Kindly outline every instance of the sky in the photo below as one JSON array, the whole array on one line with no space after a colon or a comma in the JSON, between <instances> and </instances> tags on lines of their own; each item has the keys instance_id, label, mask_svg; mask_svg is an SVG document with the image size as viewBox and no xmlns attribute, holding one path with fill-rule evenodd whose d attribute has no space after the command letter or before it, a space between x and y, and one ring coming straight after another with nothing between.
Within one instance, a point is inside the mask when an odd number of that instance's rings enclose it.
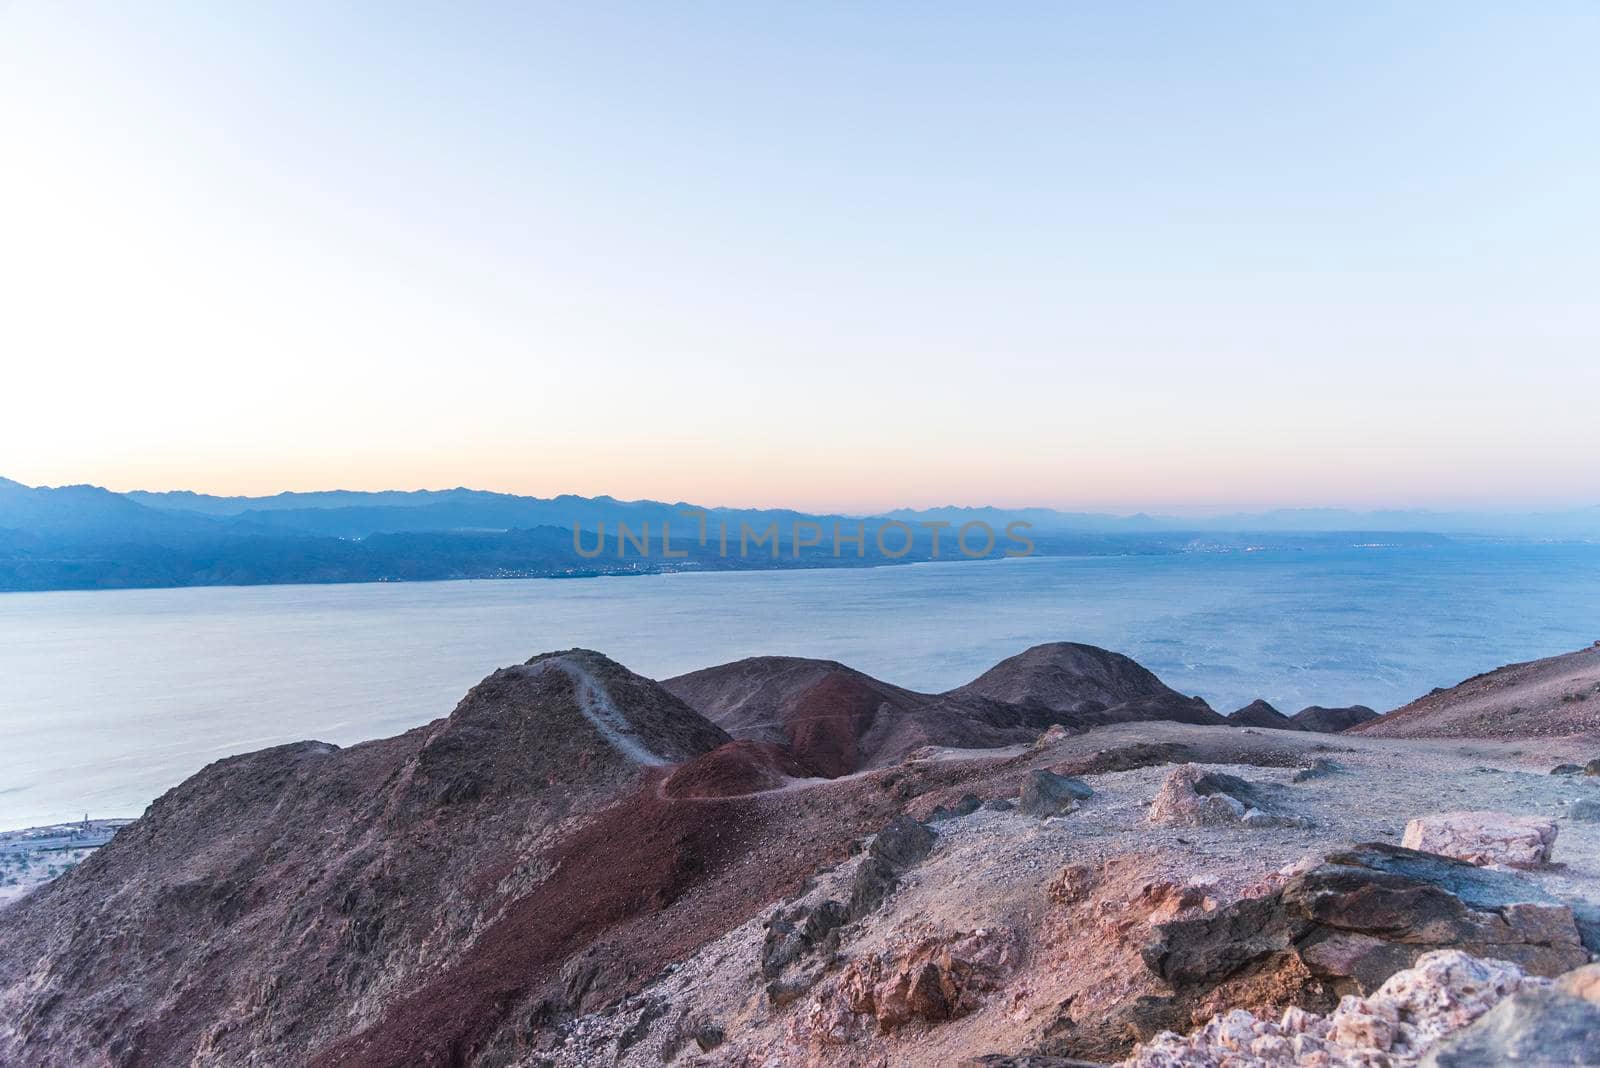
<instances>
[{"instance_id":1,"label":"sky","mask_svg":"<svg viewBox=\"0 0 1600 1068\"><path fill-rule=\"evenodd\" d=\"M1548 508L1600 504L1600 5L1584 4L898 3L0 3L0 474L23 482L238 493L454 486L848 511L955 503L1176 511L1286 506Z\"/></svg>"}]
</instances>

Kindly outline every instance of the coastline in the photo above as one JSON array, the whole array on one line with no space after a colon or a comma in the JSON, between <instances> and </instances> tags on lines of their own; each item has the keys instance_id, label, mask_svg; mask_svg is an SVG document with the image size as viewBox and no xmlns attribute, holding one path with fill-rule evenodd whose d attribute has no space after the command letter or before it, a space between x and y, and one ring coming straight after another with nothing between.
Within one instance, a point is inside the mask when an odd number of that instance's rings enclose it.
<instances>
[{"instance_id":1,"label":"coastline","mask_svg":"<svg viewBox=\"0 0 1600 1068\"><path fill-rule=\"evenodd\" d=\"M34 890L70 870L106 843L123 827L133 822L130 818L94 819L86 818L80 821L7 830L0 829L0 909L5 908Z\"/></svg>"}]
</instances>

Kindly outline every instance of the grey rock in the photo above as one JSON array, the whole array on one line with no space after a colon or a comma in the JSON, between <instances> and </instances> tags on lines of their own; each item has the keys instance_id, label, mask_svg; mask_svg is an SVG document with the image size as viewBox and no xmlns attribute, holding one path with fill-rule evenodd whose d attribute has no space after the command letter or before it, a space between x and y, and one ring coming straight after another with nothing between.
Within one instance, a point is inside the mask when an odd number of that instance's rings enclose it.
<instances>
[{"instance_id":1,"label":"grey rock","mask_svg":"<svg viewBox=\"0 0 1600 1068\"><path fill-rule=\"evenodd\" d=\"M812 908L801 908L775 916L766 923L767 932L758 956L761 973L766 979L776 979L785 968L804 957L819 953L827 954L837 950L838 942L837 929L851 919L847 906L830 899Z\"/></svg>"},{"instance_id":2,"label":"grey rock","mask_svg":"<svg viewBox=\"0 0 1600 1068\"><path fill-rule=\"evenodd\" d=\"M619 1053L625 1051L646 1037L655 1021L666 1013L668 1006L664 999L650 997L645 1003L635 1021L620 1034L617 1040L617 1049Z\"/></svg>"},{"instance_id":3,"label":"grey rock","mask_svg":"<svg viewBox=\"0 0 1600 1068\"><path fill-rule=\"evenodd\" d=\"M1566 812L1566 816L1573 820L1581 822L1600 822L1600 800L1585 798L1574 802Z\"/></svg>"},{"instance_id":4,"label":"grey rock","mask_svg":"<svg viewBox=\"0 0 1600 1068\"><path fill-rule=\"evenodd\" d=\"M1077 801L1085 799L1093 794L1092 788L1078 780L1040 769L1032 771L1023 784L1019 805L1020 811L1026 815L1043 817L1062 814L1071 810Z\"/></svg>"},{"instance_id":5,"label":"grey rock","mask_svg":"<svg viewBox=\"0 0 1600 1068\"><path fill-rule=\"evenodd\" d=\"M781 1008L796 1001L808 992L820 978L820 972L807 971L787 980L776 980L769 982L765 990L770 1003L775 1008Z\"/></svg>"},{"instance_id":6,"label":"grey rock","mask_svg":"<svg viewBox=\"0 0 1600 1068\"><path fill-rule=\"evenodd\" d=\"M941 822L945 820L963 817L979 810L983 805L982 800L975 795L969 793L963 796L955 805L948 809L937 805L929 817L928 822Z\"/></svg>"},{"instance_id":7,"label":"grey rock","mask_svg":"<svg viewBox=\"0 0 1600 1068\"><path fill-rule=\"evenodd\" d=\"M1475 955L1510 961L1533 973L1550 977L1587 961L1574 911L1519 874L1479 868L1464 862L1375 842L1330 854L1321 865L1296 876L1276 894L1241 900L1205 916L1161 924L1141 952L1147 966L1177 990L1206 989L1277 954L1295 954L1311 973L1329 982L1337 993L1368 993L1429 949L1458 948Z\"/></svg>"},{"instance_id":8,"label":"grey rock","mask_svg":"<svg viewBox=\"0 0 1600 1068\"><path fill-rule=\"evenodd\" d=\"M1293 781L1298 783L1323 778L1343 770L1342 766L1335 762L1326 758L1316 758L1310 766L1298 770L1293 776Z\"/></svg>"},{"instance_id":9,"label":"grey rock","mask_svg":"<svg viewBox=\"0 0 1600 1068\"><path fill-rule=\"evenodd\" d=\"M1549 774L1560 776L1577 775L1582 774L1584 769L1581 765L1570 763L1563 763L1552 768Z\"/></svg>"},{"instance_id":10,"label":"grey rock","mask_svg":"<svg viewBox=\"0 0 1600 1068\"><path fill-rule=\"evenodd\" d=\"M953 817L961 817L977 812L982 805L982 800L975 795L969 793L963 796L951 810Z\"/></svg>"},{"instance_id":11,"label":"grey rock","mask_svg":"<svg viewBox=\"0 0 1600 1068\"><path fill-rule=\"evenodd\" d=\"M873 840L868 850L870 856L880 858L897 868L903 868L925 859L931 851L936 840L936 834L920 822L903 815L897 817L882 829Z\"/></svg>"},{"instance_id":12,"label":"grey rock","mask_svg":"<svg viewBox=\"0 0 1600 1068\"><path fill-rule=\"evenodd\" d=\"M1528 989L1502 1001L1472 1025L1444 1039L1423 1058L1423 1068L1501 1068L1506 1065L1526 1064L1544 1067L1600 1065L1600 1005L1549 989Z\"/></svg>"},{"instance_id":13,"label":"grey rock","mask_svg":"<svg viewBox=\"0 0 1600 1068\"><path fill-rule=\"evenodd\" d=\"M999 812L1008 812L1014 810L1016 806L1011 800L1003 798L996 798L985 802L983 806L984 810Z\"/></svg>"},{"instance_id":14,"label":"grey rock","mask_svg":"<svg viewBox=\"0 0 1600 1068\"><path fill-rule=\"evenodd\" d=\"M691 1042L703 1052L709 1052L722 1044L726 1039L726 1032L722 1026L704 1015L686 1013L678 1018L660 1050L662 1063L671 1063Z\"/></svg>"},{"instance_id":15,"label":"grey rock","mask_svg":"<svg viewBox=\"0 0 1600 1068\"><path fill-rule=\"evenodd\" d=\"M858 919L875 910L898 884L899 872L925 858L931 851L936 840L936 834L923 824L907 816L897 817L874 838L854 877L848 915L851 920Z\"/></svg>"},{"instance_id":16,"label":"grey rock","mask_svg":"<svg viewBox=\"0 0 1600 1068\"><path fill-rule=\"evenodd\" d=\"M1584 776L1600 776L1600 757L1589 761L1584 765L1583 772Z\"/></svg>"},{"instance_id":17,"label":"grey rock","mask_svg":"<svg viewBox=\"0 0 1600 1068\"><path fill-rule=\"evenodd\" d=\"M1119 1013L1118 1019L1131 1037L1138 1041L1146 1041L1162 1031L1182 1032L1188 1030L1190 1021L1188 1008L1175 997L1167 996L1146 995L1137 998Z\"/></svg>"},{"instance_id":18,"label":"grey rock","mask_svg":"<svg viewBox=\"0 0 1600 1068\"><path fill-rule=\"evenodd\" d=\"M1231 797L1250 807L1266 811L1272 807L1262 786L1229 774L1211 771L1199 776L1193 784L1194 792L1202 796L1223 795Z\"/></svg>"},{"instance_id":19,"label":"grey rock","mask_svg":"<svg viewBox=\"0 0 1600 1068\"><path fill-rule=\"evenodd\" d=\"M1582 899L1568 899L1567 903L1572 911L1582 945L1590 953L1600 957L1600 904Z\"/></svg>"}]
</instances>

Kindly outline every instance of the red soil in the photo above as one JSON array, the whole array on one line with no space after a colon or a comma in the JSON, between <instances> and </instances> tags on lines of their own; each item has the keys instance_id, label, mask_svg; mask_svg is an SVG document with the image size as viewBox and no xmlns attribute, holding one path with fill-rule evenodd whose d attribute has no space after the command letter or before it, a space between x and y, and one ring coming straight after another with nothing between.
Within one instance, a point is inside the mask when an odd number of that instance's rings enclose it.
<instances>
[{"instance_id":1,"label":"red soil","mask_svg":"<svg viewBox=\"0 0 1600 1068\"><path fill-rule=\"evenodd\" d=\"M816 772L794 757L783 746L747 740L729 743L678 768L664 784L663 791L670 798L725 798L755 793L780 787L792 778L812 778Z\"/></svg>"},{"instance_id":2,"label":"red soil","mask_svg":"<svg viewBox=\"0 0 1600 1068\"><path fill-rule=\"evenodd\" d=\"M849 774L864 766L858 743L871 727L884 696L860 678L841 672L825 676L802 694L786 717L794 756L814 768L825 777L836 777Z\"/></svg>"},{"instance_id":3,"label":"red soil","mask_svg":"<svg viewBox=\"0 0 1600 1068\"><path fill-rule=\"evenodd\" d=\"M324 1051L314 1063L371 1066L453 1065L469 1063L509 1012L555 979L561 963L618 923L665 910L695 884L718 871L747 847L760 822L736 801L707 805L678 803L660 797L656 778L606 811L555 847L551 858L556 874L508 908L462 957L431 982L391 1004L376 1025ZM667 924L655 939L625 939L630 958L621 972L644 978L706 940L693 924L684 924L678 938Z\"/></svg>"}]
</instances>

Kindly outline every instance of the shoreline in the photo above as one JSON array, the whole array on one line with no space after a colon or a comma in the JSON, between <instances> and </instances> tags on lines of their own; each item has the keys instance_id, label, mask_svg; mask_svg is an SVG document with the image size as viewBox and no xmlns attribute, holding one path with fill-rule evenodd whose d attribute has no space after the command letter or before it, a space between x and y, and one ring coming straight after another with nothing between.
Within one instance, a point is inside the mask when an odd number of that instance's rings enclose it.
<instances>
[{"instance_id":1,"label":"shoreline","mask_svg":"<svg viewBox=\"0 0 1600 1068\"><path fill-rule=\"evenodd\" d=\"M134 822L132 818L92 819L87 817L80 821L39 825L11 830L0 830L0 910L6 907L73 868L110 840L124 827Z\"/></svg>"}]
</instances>

